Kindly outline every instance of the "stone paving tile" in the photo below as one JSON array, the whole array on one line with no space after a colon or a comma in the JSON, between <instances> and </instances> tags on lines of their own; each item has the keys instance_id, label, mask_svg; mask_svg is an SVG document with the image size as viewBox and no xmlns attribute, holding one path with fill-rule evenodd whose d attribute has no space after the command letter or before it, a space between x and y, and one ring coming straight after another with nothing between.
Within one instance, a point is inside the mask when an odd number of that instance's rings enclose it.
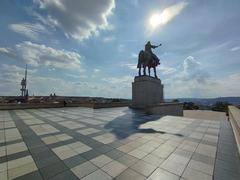
<instances>
[{"instance_id":1,"label":"stone paving tile","mask_svg":"<svg viewBox=\"0 0 240 180\"><path fill-rule=\"evenodd\" d=\"M101 168L102 167L112 161L114 160L105 155L101 155L91 160L90 161L95 165Z\"/></svg>"},{"instance_id":2,"label":"stone paving tile","mask_svg":"<svg viewBox=\"0 0 240 180\"><path fill-rule=\"evenodd\" d=\"M75 167L71 168L71 171L79 178L81 178L90 174L98 169L99 168L90 162L88 161Z\"/></svg>"},{"instance_id":3,"label":"stone paving tile","mask_svg":"<svg viewBox=\"0 0 240 180\"><path fill-rule=\"evenodd\" d=\"M111 176L112 178L113 176L113 178L117 176L121 173L126 169L128 168L126 166L122 164L117 161L113 161L109 163L102 167L101 169Z\"/></svg>"},{"instance_id":4,"label":"stone paving tile","mask_svg":"<svg viewBox=\"0 0 240 180\"><path fill-rule=\"evenodd\" d=\"M22 176L20 176L14 179L15 180L43 180L43 179L40 173L38 172L40 171L33 171L33 172L26 174Z\"/></svg>"},{"instance_id":5,"label":"stone paving tile","mask_svg":"<svg viewBox=\"0 0 240 180\"><path fill-rule=\"evenodd\" d=\"M9 179L13 179L20 176L30 173L36 170L37 170L37 168L34 162L29 163L25 164L24 164L15 168L9 168L8 171L8 177Z\"/></svg>"},{"instance_id":6,"label":"stone paving tile","mask_svg":"<svg viewBox=\"0 0 240 180\"><path fill-rule=\"evenodd\" d=\"M141 159L147 155L148 153L145 152L137 149L134 150L129 152L128 154L135 157L139 159Z\"/></svg>"},{"instance_id":7,"label":"stone paving tile","mask_svg":"<svg viewBox=\"0 0 240 180\"><path fill-rule=\"evenodd\" d=\"M67 166L65 166L60 160L59 162L52 164L51 164L40 169L41 174L42 174L44 179L48 179L54 176L55 176L60 173L67 170Z\"/></svg>"},{"instance_id":8,"label":"stone paving tile","mask_svg":"<svg viewBox=\"0 0 240 180\"><path fill-rule=\"evenodd\" d=\"M196 150L196 152L201 154L215 158L216 154L216 149L218 149L214 146L202 144L199 144L199 145Z\"/></svg>"},{"instance_id":9,"label":"stone paving tile","mask_svg":"<svg viewBox=\"0 0 240 180\"><path fill-rule=\"evenodd\" d=\"M146 177L130 169L126 169L128 170L123 171L120 175L115 178L117 180L145 180L146 178Z\"/></svg>"},{"instance_id":10,"label":"stone paving tile","mask_svg":"<svg viewBox=\"0 0 240 180\"><path fill-rule=\"evenodd\" d=\"M179 180L180 177L169 172L160 168L157 168L152 174L151 176L146 179L148 180Z\"/></svg>"},{"instance_id":11,"label":"stone paving tile","mask_svg":"<svg viewBox=\"0 0 240 180\"><path fill-rule=\"evenodd\" d=\"M68 168L72 168L83 163L87 161L87 160L82 157L81 155L76 155L78 156L74 156L70 158L64 160L64 165L65 163Z\"/></svg>"},{"instance_id":12,"label":"stone paving tile","mask_svg":"<svg viewBox=\"0 0 240 180\"><path fill-rule=\"evenodd\" d=\"M141 160L137 162L137 163L130 167L130 168L143 175L146 177L147 177L158 167L153 165L152 165L144 161Z\"/></svg>"},{"instance_id":13,"label":"stone paving tile","mask_svg":"<svg viewBox=\"0 0 240 180\"><path fill-rule=\"evenodd\" d=\"M99 169L99 170L96 171L88 175L81 180L94 180L96 179L101 180L111 180L112 178L112 177L108 175L108 174L103 171Z\"/></svg>"},{"instance_id":14,"label":"stone paving tile","mask_svg":"<svg viewBox=\"0 0 240 180\"><path fill-rule=\"evenodd\" d=\"M7 170L5 171L0 172L0 179L3 180L7 180L8 179L7 174Z\"/></svg>"},{"instance_id":15,"label":"stone paving tile","mask_svg":"<svg viewBox=\"0 0 240 180\"><path fill-rule=\"evenodd\" d=\"M187 180L212 180L212 176L206 174L196 170L192 169L188 167L184 172L183 174L183 178L185 178Z\"/></svg>"},{"instance_id":16,"label":"stone paving tile","mask_svg":"<svg viewBox=\"0 0 240 180\"><path fill-rule=\"evenodd\" d=\"M191 179L212 179L213 175L215 179L239 179L240 175L240 161L230 123L222 119L216 120L189 119L191 118L166 116L162 117L150 116L124 108L101 109L97 110L76 107L76 108L36 109L7 111L0 111L0 179L8 179L16 177L18 179L76 179L80 178L87 179L165 179L180 179L184 180ZM155 130L149 134L149 129Z\"/></svg>"},{"instance_id":17,"label":"stone paving tile","mask_svg":"<svg viewBox=\"0 0 240 180\"><path fill-rule=\"evenodd\" d=\"M123 164L128 167L132 166L134 164L138 161L139 161L139 159L127 154L125 155L124 155L117 159L117 161Z\"/></svg>"},{"instance_id":18,"label":"stone paving tile","mask_svg":"<svg viewBox=\"0 0 240 180\"><path fill-rule=\"evenodd\" d=\"M68 170L66 171L65 171L61 173L60 173L53 177L48 180L77 180L80 179L76 177L78 176L76 176L71 172L73 171Z\"/></svg>"}]
</instances>

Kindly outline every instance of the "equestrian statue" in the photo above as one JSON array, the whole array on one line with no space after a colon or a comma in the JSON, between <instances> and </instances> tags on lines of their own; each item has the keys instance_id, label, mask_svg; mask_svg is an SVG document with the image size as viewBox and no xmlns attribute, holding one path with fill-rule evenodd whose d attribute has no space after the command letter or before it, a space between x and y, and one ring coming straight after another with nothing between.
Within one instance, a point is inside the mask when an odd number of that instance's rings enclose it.
<instances>
[{"instance_id":1,"label":"equestrian statue","mask_svg":"<svg viewBox=\"0 0 240 180\"><path fill-rule=\"evenodd\" d=\"M139 68L139 76L141 76L141 68L143 68L143 75L146 75L146 67L148 67L148 73L150 77L150 69L153 68L154 70L154 74L155 78L158 78L156 74L156 66L160 65L160 61L158 57L152 52L152 49L154 49L160 46L161 46L161 44L157 45L152 45L149 40L145 46L145 50L143 51L142 49L139 53L138 59L138 63L137 68Z\"/></svg>"}]
</instances>

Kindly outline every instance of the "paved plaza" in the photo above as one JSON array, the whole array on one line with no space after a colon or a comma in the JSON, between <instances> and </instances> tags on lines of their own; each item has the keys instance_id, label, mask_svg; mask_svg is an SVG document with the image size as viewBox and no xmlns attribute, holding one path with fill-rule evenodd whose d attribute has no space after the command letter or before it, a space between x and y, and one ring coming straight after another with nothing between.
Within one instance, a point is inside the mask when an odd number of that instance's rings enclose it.
<instances>
[{"instance_id":1,"label":"paved plaza","mask_svg":"<svg viewBox=\"0 0 240 180\"><path fill-rule=\"evenodd\" d=\"M230 125L223 113L218 113L212 116L218 118L206 118L209 116L204 116L204 121L201 117L201 112L196 119L191 113L187 113L188 117L183 117L147 115L127 108L117 108L101 109L95 110L88 108L76 107L78 108L71 108L33 109L22 110L0 111L0 179L26 179L33 180L44 179L59 180L63 179L106 180L110 179L125 180L141 180L146 179L153 180L157 179L162 180L209 180L213 179L222 180L240 179L240 163L236 145ZM207 113L211 115L211 112L202 112L203 114Z\"/></svg>"}]
</instances>

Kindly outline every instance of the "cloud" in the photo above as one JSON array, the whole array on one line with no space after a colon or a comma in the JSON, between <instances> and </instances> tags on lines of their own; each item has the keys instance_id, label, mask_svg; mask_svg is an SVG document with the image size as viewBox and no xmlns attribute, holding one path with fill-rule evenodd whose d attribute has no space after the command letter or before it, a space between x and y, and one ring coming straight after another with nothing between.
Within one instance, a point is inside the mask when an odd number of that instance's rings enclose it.
<instances>
[{"instance_id":1,"label":"cloud","mask_svg":"<svg viewBox=\"0 0 240 180\"><path fill-rule=\"evenodd\" d=\"M165 25L166 24L171 21L174 17L180 14L181 12L188 4L187 2L183 1L184 2L180 2L166 8L160 13L156 13L152 15L149 21L150 25L151 25L151 29L155 29L156 27Z\"/></svg>"},{"instance_id":2,"label":"cloud","mask_svg":"<svg viewBox=\"0 0 240 180\"><path fill-rule=\"evenodd\" d=\"M240 96L240 73L233 73L235 74L230 74L230 75L225 77L221 79L216 80L215 85L215 87L212 87L212 91L215 91L216 94L216 89L218 94L218 96L230 96L228 95L235 96Z\"/></svg>"},{"instance_id":3,"label":"cloud","mask_svg":"<svg viewBox=\"0 0 240 180\"><path fill-rule=\"evenodd\" d=\"M122 97L123 98L130 97L131 87L131 82L134 78L129 76L119 77L108 77L101 79L100 78L96 81L91 81L94 79L89 79L89 77L73 74L66 73L66 78L52 77L47 76L39 75L37 69L28 69L28 88L31 96L34 92L34 95L48 95L54 92L58 95L84 96L112 97L118 98ZM11 65L3 64L0 68L0 88L3 95L20 95L20 82L24 75L24 67L19 67L15 65ZM71 80L68 79L71 78Z\"/></svg>"},{"instance_id":4,"label":"cloud","mask_svg":"<svg viewBox=\"0 0 240 180\"><path fill-rule=\"evenodd\" d=\"M113 36L108 36L103 38L103 42L111 42L115 40L115 37Z\"/></svg>"},{"instance_id":5,"label":"cloud","mask_svg":"<svg viewBox=\"0 0 240 180\"><path fill-rule=\"evenodd\" d=\"M190 56L189 56L184 60L183 65L184 73L191 73L196 71L194 70L197 70L200 65L201 65L199 61L197 61L194 57Z\"/></svg>"},{"instance_id":6,"label":"cloud","mask_svg":"<svg viewBox=\"0 0 240 180\"><path fill-rule=\"evenodd\" d=\"M16 58L21 60L28 64L33 66L36 67L41 66L58 68L65 69L79 69L80 71L81 58L80 54L77 53L72 51L69 51L62 49L61 50L52 48L42 44L37 44L27 41L15 45L13 49L6 51L6 48L1 48L0 53L1 54Z\"/></svg>"},{"instance_id":7,"label":"cloud","mask_svg":"<svg viewBox=\"0 0 240 180\"><path fill-rule=\"evenodd\" d=\"M10 50L12 49L8 48L0 47L0 54L10 57L15 57L15 54Z\"/></svg>"},{"instance_id":8,"label":"cloud","mask_svg":"<svg viewBox=\"0 0 240 180\"><path fill-rule=\"evenodd\" d=\"M134 58L138 58L138 54L134 53L131 53L131 57Z\"/></svg>"},{"instance_id":9,"label":"cloud","mask_svg":"<svg viewBox=\"0 0 240 180\"><path fill-rule=\"evenodd\" d=\"M240 46L238 46L231 48L230 51L239 51L240 50Z\"/></svg>"},{"instance_id":10,"label":"cloud","mask_svg":"<svg viewBox=\"0 0 240 180\"><path fill-rule=\"evenodd\" d=\"M131 76L125 76L121 77L113 77L103 78L102 80L109 83L114 84L126 84L124 85L130 86L131 84L132 79L133 81L133 77Z\"/></svg>"},{"instance_id":11,"label":"cloud","mask_svg":"<svg viewBox=\"0 0 240 180\"><path fill-rule=\"evenodd\" d=\"M177 70L174 68L162 65L160 65L159 69L163 75L168 75L176 72Z\"/></svg>"},{"instance_id":12,"label":"cloud","mask_svg":"<svg viewBox=\"0 0 240 180\"><path fill-rule=\"evenodd\" d=\"M94 71L94 73L96 73L100 72L100 69L95 68Z\"/></svg>"},{"instance_id":13,"label":"cloud","mask_svg":"<svg viewBox=\"0 0 240 180\"><path fill-rule=\"evenodd\" d=\"M169 97L203 97L212 95L210 90L213 85L214 84L215 84L214 80L210 77L209 73L203 69L201 63L198 61L192 56L188 56L185 60L184 58L183 64L177 69L176 68L174 73L172 73L168 74L167 78L162 80L165 85L165 94Z\"/></svg>"},{"instance_id":14,"label":"cloud","mask_svg":"<svg viewBox=\"0 0 240 180\"><path fill-rule=\"evenodd\" d=\"M15 32L23 35L31 39L35 40L39 39L41 33L42 34L47 34L48 32L45 27L41 24L37 23L33 24L29 23L20 23L16 24L11 24L9 25L9 29Z\"/></svg>"},{"instance_id":15,"label":"cloud","mask_svg":"<svg viewBox=\"0 0 240 180\"><path fill-rule=\"evenodd\" d=\"M126 67L132 70L136 70L137 68L137 64L133 64L129 63L127 64L123 64L120 66L125 67Z\"/></svg>"},{"instance_id":16,"label":"cloud","mask_svg":"<svg viewBox=\"0 0 240 180\"><path fill-rule=\"evenodd\" d=\"M240 96L240 73L235 73L231 74L222 78L214 77L209 74L209 72L202 68L202 64L192 56L188 56L183 62L175 71L174 73L169 74L162 79L163 85L164 83L164 88L165 98L193 97L195 98L199 97L200 98L214 97L225 96Z\"/></svg>"},{"instance_id":17,"label":"cloud","mask_svg":"<svg viewBox=\"0 0 240 180\"><path fill-rule=\"evenodd\" d=\"M117 47L118 52L121 53L125 51L125 45L123 44L119 44Z\"/></svg>"},{"instance_id":18,"label":"cloud","mask_svg":"<svg viewBox=\"0 0 240 180\"><path fill-rule=\"evenodd\" d=\"M10 83L14 85L20 86L20 80L24 77L25 71L25 66L24 68L14 65L2 64L0 67L1 72L0 77L0 81L3 83ZM31 75L37 72L37 70L35 69L29 69L28 67L28 75Z\"/></svg>"},{"instance_id":19,"label":"cloud","mask_svg":"<svg viewBox=\"0 0 240 180\"><path fill-rule=\"evenodd\" d=\"M112 12L115 7L115 0L96 0L98 1L91 0L85 1L87 0L70 0L72 1L66 0L34 0L35 4L39 7L36 11L43 11L45 15L40 15L40 13L36 13L40 19L47 19L43 21L46 24L50 24L55 27L62 29L66 36L79 40L87 39L94 34L98 34L99 30L111 28L113 26L109 26L108 19Z\"/></svg>"},{"instance_id":20,"label":"cloud","mask_svg":"<svg viewBox=\"0 0 240 180\"><path fill-rule=\"evenodd\" d=\"M163 10L162 14L161 15L163 19L163 24L165 24L172 20L174 17L181 13L181 12L188 4L188 3L184 1L179 3L178 3L171 6Z\"/></svg>"}]
</instances>

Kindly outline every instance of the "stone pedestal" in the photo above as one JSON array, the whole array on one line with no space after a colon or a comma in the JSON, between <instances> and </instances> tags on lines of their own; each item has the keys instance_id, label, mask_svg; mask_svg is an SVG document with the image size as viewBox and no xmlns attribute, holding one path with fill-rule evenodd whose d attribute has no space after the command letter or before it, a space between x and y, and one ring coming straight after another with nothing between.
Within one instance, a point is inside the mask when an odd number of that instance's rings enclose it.
<instances>
[{"instance_id":1,"label":"stone pedestal","mask_svg":"<svg viewBox=\"0 0 240 180\"><path fill-rule=\"evenodd\" d=\"M164 102L163 95L163 85L161 84L161 80L159 79L148 76L136 76L133 83L132 84L132 107L135 108L143 108Z\"/></svg>"}]
</instances>

